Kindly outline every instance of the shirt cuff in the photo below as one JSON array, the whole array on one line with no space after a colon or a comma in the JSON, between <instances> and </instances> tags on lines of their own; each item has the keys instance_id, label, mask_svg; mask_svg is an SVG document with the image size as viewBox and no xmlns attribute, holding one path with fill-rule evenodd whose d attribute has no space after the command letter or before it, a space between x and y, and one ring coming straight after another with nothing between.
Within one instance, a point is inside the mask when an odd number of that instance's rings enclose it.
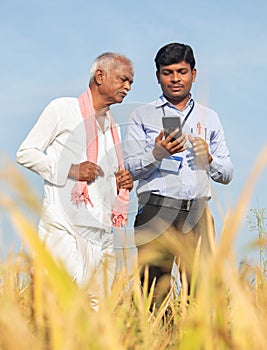
<instances>
[{"instance_id":1,"label":"shirt cuff","mask_svg":"<svg viewBox=\"0 0 267 350\"><path fill-rule=\"evenodd\" d=\"M209 165L209 172L211 177L216 176L218 174L223 173L224 169L224 167L217 161L216 157L212 156L213 158L212 162Z\"/></svg>"}]
</instances>

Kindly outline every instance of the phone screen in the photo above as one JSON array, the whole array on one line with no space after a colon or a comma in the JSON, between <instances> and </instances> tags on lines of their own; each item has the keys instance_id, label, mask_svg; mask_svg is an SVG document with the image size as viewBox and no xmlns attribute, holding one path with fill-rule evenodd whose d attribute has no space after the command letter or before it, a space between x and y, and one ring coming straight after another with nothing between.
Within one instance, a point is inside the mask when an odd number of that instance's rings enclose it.
<instances>
[{"instance_id":1,"label":"phone screen","mask_svg":"<svg viewBox=\"0 0 267 350\"><path fill-rule=\"evenodd\" d=\"M162 119L163 127L165 131L165 138L176 129L179 128L179 130L175 135L173 139L172 137L171 143L182 135L181 121L179 116L164 116Z\"/></svg>"}]
</instances>

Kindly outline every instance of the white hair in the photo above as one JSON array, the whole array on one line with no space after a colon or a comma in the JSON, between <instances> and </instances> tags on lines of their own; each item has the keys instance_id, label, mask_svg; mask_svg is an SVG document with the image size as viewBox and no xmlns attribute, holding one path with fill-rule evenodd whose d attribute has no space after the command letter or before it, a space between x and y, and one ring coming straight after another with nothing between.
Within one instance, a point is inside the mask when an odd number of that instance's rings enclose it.
<instances>
[{"instance_id":1,"label":"white hair","mask_svg":"<svg viewBox=\"0 0 267 350\"><path fill-rule=\"evenodd\" d=\"M127 62L132 68L133 70L133 64L129 58L119 53L110 52L106 52L97 57L94 61L91 67L90 72L90 81L94 80L94 78L95 74L98 69L103 69L108 76L109 74L111 69L118 64L118 60L122 60Z\"/></svg>"}]
</instances>

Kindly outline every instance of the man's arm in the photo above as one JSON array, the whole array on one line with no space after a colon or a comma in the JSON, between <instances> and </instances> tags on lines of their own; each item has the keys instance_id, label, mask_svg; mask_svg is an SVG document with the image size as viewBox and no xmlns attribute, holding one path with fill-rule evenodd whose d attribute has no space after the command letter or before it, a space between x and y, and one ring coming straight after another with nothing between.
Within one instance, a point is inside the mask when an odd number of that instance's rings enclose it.
<instances>
[{"instance_id":1,"label":"man's arm","mask_svg":"<svg viewBox=\"0 0 267 350\"><path fill-rule=\"evenodd\" d=\"M224 184L228 184L232 180L233 174L233 165L231 161L230 154L225 140L224 133L221 123L220 122L218 130L211 135L210 145L210 149L209 151L212 159L209 165L209 173L211 178L216 182Z\"/></svg>"},{"instance_id":2,"label":"man's arm","mask_svg":"<svg viewBox=\"0 0 267 350\"><path fill-rule=\"evenodd\" d=\"M61 167L59 174L58 167L59 159L54 155L48 156L45 152L48 146L52 144L59 134L59 125L60 121L55 107L52 101L45 109L40 116L38 120L28 135L19 148L16 155L17 162L23 166L33 171L42 177L43 179L56 185L64 185L71 165L70 160L67 159L60 162Z\"/></svg>"}]
</instances>

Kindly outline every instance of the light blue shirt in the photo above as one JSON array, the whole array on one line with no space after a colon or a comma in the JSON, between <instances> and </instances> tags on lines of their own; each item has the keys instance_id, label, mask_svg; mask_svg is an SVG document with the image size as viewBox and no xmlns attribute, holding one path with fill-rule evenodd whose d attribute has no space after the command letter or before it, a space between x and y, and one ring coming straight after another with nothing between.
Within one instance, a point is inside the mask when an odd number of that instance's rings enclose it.
<instances>
[{"instance_id":1,"label":"light blue shirt","mask_svg":"<svg viewBox=\"0 0 267 350\"><path fill-rule=\"evenodd\" d=\"M206 197L211 198L210 179L223 184L227 184L231 181L233 174L233 168L228 149L225 141L223 129L219 118L216 112L195 102L191 98L182 112L173 105L162 95L160 98L135 110L131 115L127 127L125 142L124 146L125 166L131 173L134 180L138 180L137 191L137 196L141 193L149 191L159 195L166 196L178 199L192 199ZM160 162L155 159L152 153L155 143L155 139L163 128L162 123L162 119L163 115L179 115L182 123L193 105L193 109L183 127L183 133L201 137L206 141L213 159L211 163L204 166L196 166L194 153L190 142L188 141L189 148L183 152L173 155L181 158L181 164L177 163L177 171L173 172L160 169Z\"/></svg>"}]
</instances>

